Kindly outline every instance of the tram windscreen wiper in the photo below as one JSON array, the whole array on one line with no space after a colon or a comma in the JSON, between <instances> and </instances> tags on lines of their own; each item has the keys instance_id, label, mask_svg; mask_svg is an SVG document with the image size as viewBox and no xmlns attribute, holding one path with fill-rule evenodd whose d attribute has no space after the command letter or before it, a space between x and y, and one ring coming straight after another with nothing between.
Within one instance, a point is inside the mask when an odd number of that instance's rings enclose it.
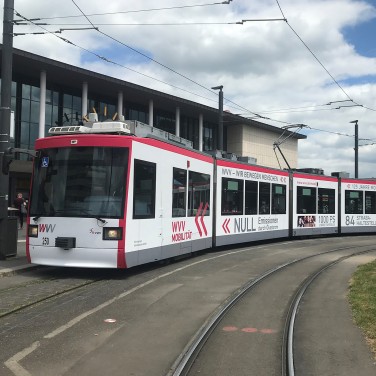
<instances>
[{"instance_id":1,"label":"tram windscreen wiper","mask_svg":"<svg viewBox=\"0 0 376 376\"><path fill-rule=\"evenodd\" d=\"M60 209L52 210L50 211L49 215L55 216L60 214L67 215L75 213L87 215L90 215L90 213L88 210L81 208L75 208L71 207L71 208Z\"/></svg>"}]
</instances>

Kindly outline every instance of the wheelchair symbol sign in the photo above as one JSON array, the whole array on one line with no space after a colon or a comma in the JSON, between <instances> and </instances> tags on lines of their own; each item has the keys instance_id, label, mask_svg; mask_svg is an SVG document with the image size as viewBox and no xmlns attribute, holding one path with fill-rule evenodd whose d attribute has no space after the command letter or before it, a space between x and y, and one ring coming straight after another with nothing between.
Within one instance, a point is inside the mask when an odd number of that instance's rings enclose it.
<instances>
[{"instance_id":1,"label":"wheelchair symbol sign","mask_svg":"<svg viewBox=\"0 0 376 376\"><path fill-rule=\"evenodd\" d=\"M49 163L49 157L43 157L41 163L41 167L45 167L44 168L48 167Z\"/></svg>"}]
</instances>

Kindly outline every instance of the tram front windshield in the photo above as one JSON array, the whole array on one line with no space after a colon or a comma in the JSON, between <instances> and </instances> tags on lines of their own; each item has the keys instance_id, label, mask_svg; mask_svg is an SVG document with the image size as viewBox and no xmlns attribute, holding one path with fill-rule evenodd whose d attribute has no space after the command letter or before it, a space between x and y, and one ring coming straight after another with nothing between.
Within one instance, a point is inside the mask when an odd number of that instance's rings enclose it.
<instances>
[{"instance_id":1,"label":"tram front windshield","mask_svg":"<svg viewBox=\"0 0 376 376\"><path fill-rule=\"evenodd\" d=\"M123 217L124 207L126 177L128 160L128 148L96 147L72 147L70 148L54 148L41 150L35 161L30 206L30 216L40 217L45 216L119 218Z\"/></svg>"}]
</instances>

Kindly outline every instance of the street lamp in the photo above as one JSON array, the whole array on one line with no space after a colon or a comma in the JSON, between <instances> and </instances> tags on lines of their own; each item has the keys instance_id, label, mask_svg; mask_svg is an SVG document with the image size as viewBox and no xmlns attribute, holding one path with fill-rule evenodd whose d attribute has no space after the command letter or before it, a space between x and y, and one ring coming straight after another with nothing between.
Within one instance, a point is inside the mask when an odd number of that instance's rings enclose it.
<instances>
[{"instance_id":1,"label":"street lamp","mask_svg":"<svg viewBox=\"0 0 376 376\"><path fill-rule=\"evenodd\" d=\"M355 178L358 178L358 120L353 120L355 121L350 121L350 123L354 123L355 125L355 149L354 147L355 153Z\"/></svg>"},{"instance_id":2,"label":"street lamp","mask_svg":"<svg viewBox=\"0 0 376 376\"><path fill-rule=\"evenodd\" d=\"M222 151L223 151L223 93L222 88L223 90L223 85L218 86L212 87L213 90L219 90L219 116L218 131L218 135L217 148Z\"/></svg>"}]
</instances>

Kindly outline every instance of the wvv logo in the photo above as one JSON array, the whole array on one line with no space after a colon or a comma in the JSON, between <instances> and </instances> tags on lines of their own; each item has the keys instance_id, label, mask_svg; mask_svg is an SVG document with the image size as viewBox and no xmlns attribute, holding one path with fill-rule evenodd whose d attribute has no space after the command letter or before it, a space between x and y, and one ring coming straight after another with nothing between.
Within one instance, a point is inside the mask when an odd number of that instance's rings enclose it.
<instances>
[{"instance_id":1,"label":"wvv logo","mask_svg":"<svg viewBox=\"0 0 376 376\"><path fill-rule=\"evenodd\" d=\"M46 233L51 232L51 234L54 230L56 226L56 223L55 225L49 224L39 224L39 232L48 232Z\"/></svg>"}]
</instances>

